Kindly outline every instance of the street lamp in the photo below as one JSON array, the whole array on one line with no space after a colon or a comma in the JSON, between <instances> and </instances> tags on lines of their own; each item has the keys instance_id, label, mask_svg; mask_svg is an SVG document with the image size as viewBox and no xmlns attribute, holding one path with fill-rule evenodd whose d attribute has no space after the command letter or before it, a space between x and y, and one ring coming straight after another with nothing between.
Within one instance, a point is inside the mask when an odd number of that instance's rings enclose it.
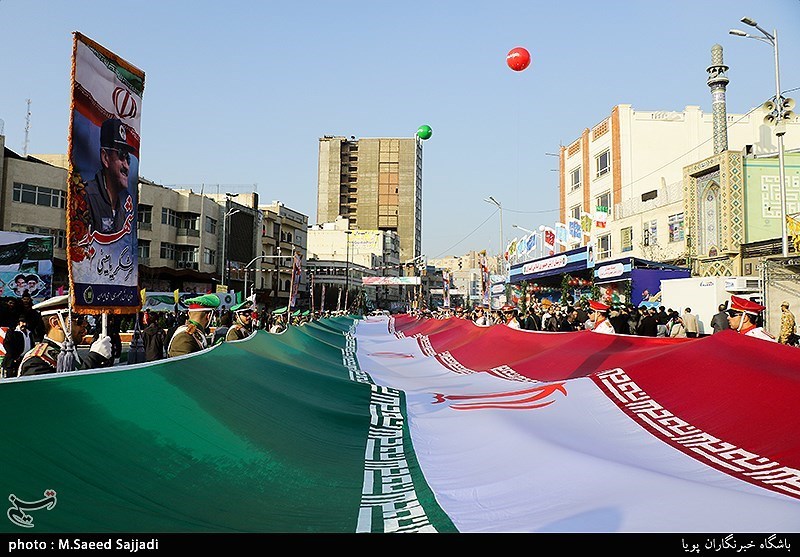
<instances>
[{"instance_id":1,"label":"street lamp","mask_svg":"<svg viewBox=\"0 0 800 557\"><path fill-rule=\"evenodd\" d=\"M499 253L500 257L502 257L504 249L503 235L502 214L502 207L501 203L497 201L494 197L490 196L486 199L484 201L494 205L499 209L500 231L500 244Z\"/></svg>"},{"instance_id":2,"label":"street lamp","mask_svg":"<svg viewBox=\"0 0 800 557\"><path fill-rule=\"evenodd\" d=\"M769 101L763 105L769 113L765 118L765 123L775 126L775 133L778 138L779 178L779 190L781 209L780 217L781 223L782 257L788 257L788 244L787 223L785 167L784 158L784 146L783 137L786 131L785 122L795 116L791 110L794 106L794 100L782 97L780 88L779 65L779 54L777 34L777 30L773 30L772 34L763 29L752 19L744 17L740 20L747 25L755 28L761 32L762 36L751 35L738 29L732 29L728 32L733 35L757 40L771 45L774 52L776 94L774 102Z\"/></svg>"},{"instance_id":3,"label":"street lamp","mask_svg":"<svg viewBox=\"0 0 800 557\"><path fill-rule=\"evenodd\" d=\"M267 255L257 256L250 261L245 267L244 296L245 300L247 298L248 280L248 269L255 261L265 259L279 259L283 256L280 255L280 248L278 248L278 255Z\"/></svg>"},{"instance_id":4,"label":"street lamp","mask_svg":"<svg viewBox=\"0 0 800 557\"><path fill-rule=\"evenodd\" d=\"M346 283L345 294L345 304L344 309L347 313L348 302L349 288L349 276L350 256L349 252L350 246L350 238L351 230L345 230L346 238L346 278L345 285Z\"/></svg>"}]
</instances>

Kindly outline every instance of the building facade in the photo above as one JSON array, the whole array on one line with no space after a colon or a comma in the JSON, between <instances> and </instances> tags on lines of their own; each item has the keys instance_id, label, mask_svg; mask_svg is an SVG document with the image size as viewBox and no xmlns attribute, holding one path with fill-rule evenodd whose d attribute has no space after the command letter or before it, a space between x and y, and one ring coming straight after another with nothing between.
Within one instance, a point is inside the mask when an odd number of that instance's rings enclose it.
<instances>
[{"instance_id":1,"label":"building facade","mask_svg":"<svg viewBox=\"0 0 800 557\"><path fill-rule=\"evenodd\" d=\"M309 309L308 286L307 236L308 216L300 212L287 207L281 201L274 201L269 204L263 204L259 207L261 224L260 255L248 265L245 273L249 284L248 294L255 292L257 301L272 310L288 306L291 292L293 254L300 254L304 272L301 276L295 308Z\"/></svg>"},{"instance_id":2,"label":"building facade","mask_svg":"<svg viewBox=\"0 0 800 557\"><path fill-rule=\"evenodd\" d=\"M361 286L361 277L366 276L376 276L393 277L401 276L403 271L400 259L400 241L397 233L390 230L348 230L348 220L339 216L334 222L311 225L308 230L308 249L309 265L315 265L315 296L318 301L321 295L322 283L338 287L343 286L339 273L343 270L338 262L345 262L345 287L350 289L348 299L355 300L361 290L365 290L364 299L369 301L372 306L379 306L388 309L401 300L401 287L394 285ZM328 293L326 297L333 295Z\"/></svg>"},{"instance_id":3,"label":"building facade","mask_svg":"<svg viewBox=\"0 0 800 557\"><path fill-rule=\"evenodd\" d=\"M340 215L346 219L350 229L392 231L397 233L400 239L400 259L406 261L421 255L422 223L422 141L418 138L348 138L336 136L325 136L319 140L317 223L334 222Z\"/></svg>"},{"instance_id":4,"label":"building facade","mask_svg":"<svg viewBox=\"0 0 800 557\"><path fill-rule=\"evenodd\" d=\"M610 209L604 228L593 227L591 239L595 246L595 256L598 261L629 256L658 261L683 262L691 255L687 245L684 180L684 168L700 164L714 156L714 114L703 113L698 106L688 106L683 112L638 111L627 105L618 105L599 124L585 130L579 138L560 150L560 211L561 223L585 213L596 214L598 206ZM746 115L729 115L725 117L730 150L754 156L762 156L776 152L776 140L763 121L764 113L758 109ZM787 125L786 150L800 146L800 124L793 120ZM688 172L697 174L701 169L695 168Z\"/></svg>"},{"instance_id":5,"label":"building facade","mask_svg":"<svg viewBox=\"0 0 800 557\"><path fill-rule=\"evenodd\" d=\"M241 291L244 285L244 274L235 272L255 255L260 244L258 198L255 193L243 196L197 193L188 188L166 187L141 177L138 187L138 246L140 286L149 291L217 291L218 287L225 288L223 270L226 259L233 271L230 288ZM4 147L4 137L0 135L0 227L4 230L54 236L53 288L69 286L66 257L66 236L67 158L63 155L32 155L24 157Z\"/></svg>"}]
</instances>

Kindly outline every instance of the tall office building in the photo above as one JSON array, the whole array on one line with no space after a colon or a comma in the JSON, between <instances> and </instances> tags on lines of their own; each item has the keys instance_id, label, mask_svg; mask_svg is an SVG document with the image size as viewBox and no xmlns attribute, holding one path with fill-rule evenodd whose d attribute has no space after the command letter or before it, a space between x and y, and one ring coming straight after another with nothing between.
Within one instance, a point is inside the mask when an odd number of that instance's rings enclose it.
<instances>
[{"instance_id":1,"label":"tall office building","mask_svg":"<svg viewBox=\"0 0 800 557\"><path fill-rule=\"evenodd\" d=\"M408 138L365 138L324 136L319 143L317 223L334 222L339 215L348 220L349 229L396 231L400 240L400 261L407 261L421 255L422 211L422 141L416 137Z\"/></svg>"}]
</instances>

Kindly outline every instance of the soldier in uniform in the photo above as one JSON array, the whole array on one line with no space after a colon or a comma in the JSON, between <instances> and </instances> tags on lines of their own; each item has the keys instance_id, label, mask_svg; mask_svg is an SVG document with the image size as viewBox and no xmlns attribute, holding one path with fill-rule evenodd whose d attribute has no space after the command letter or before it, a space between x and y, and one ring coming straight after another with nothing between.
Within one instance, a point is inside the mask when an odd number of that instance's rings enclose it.
<instances>
[{"instance_id":1,"label":"soldier in uniform","mask_svg":"<svg viewBox=\"0 0 800 557\"><path fill-rule=\"evenodd\" d=\"M610 310L609 306L600 302L590 299L589 304L590 309L589 318L592 323L592 331L597 333L608 334L616 334L615 329L608 319Z\"/></svg>"},{"instance_id":2,"label":"soldier in uniform","mask_svg":"<svg viewBox=\"0 0 800 557\"><path fill-rule=\"evenodd\" d=\"M253 304L251 301L247 300L230 308L234 315L234 324L229 328L225 338L226 341L241 340L251 335L253 331L252 328L253 318L252 320Z\"/></svg>"},{"instance_id":3,"label":"soldier in uniform","mask_svg":"<svg viewBox=\"0 0 800 557\"><path fill-rule=\"evenodd\" d=\"M208 346L207 329L210 322L213 310L220 305L219 297L209 294L185 300L188 310L188 318L186 323L177 328L168 345L168 356L171 357L193 353L204 349Z\"/></svg>"},{"instance_id":4,"label":"soldier in uniform","mask_svg":"<svg viewBox=\"0 0 800 557\"><path fill-rule=\"evenodd\" d=\"M762 305L747 299L732 295L729 309L727 311L730 328L741 334L772 342L778 342L775 338L768 333L761 327L757 325L758 317L766 308Z\"/></svg>"},{"instance_id":5,"label":"soldier in uniform","mask_svg":"<svg viewBox=\"0 0 800 557\"><path fill-rule=\"evenodd\" d=\"M510 328L515 329L521 329L519 321L517 318L517 308L510 304L505 304L501 309L503 317L504 324Z\"/></svg>"},{"instance_id":6,"label":"soldier in uniform","mask_svg":"<svg viewBox=\"0 0 800 557\"><path fill-rule=\"evenodd\" d=\"M45 332L45 338L24 355L19 367L19 375L23 376L54 373L58 370L58 357L67 338L68 329L71 341L76 346L80 343L86 331L86 317L82 315L72 314L71 319L71 327L68 328L65 320L69 318L69 294L51 298L33 306L41 314ZM74 369L88 369L108 366L110 362L113 362L111 340L109 336L100 336L92 344L88 353L81 358L75 349L73 364Z\"/></svg>"}]
</instances>

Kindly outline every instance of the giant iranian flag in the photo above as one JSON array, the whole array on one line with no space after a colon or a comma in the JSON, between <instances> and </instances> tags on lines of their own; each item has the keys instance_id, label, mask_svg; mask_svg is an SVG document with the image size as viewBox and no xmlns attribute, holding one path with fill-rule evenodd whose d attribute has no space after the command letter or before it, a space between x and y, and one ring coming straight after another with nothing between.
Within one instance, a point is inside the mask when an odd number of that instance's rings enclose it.
<instances>
[{"instance_id":1,"label":"giant iranian flag","mask_svg":"<svg viewBox=\"0 0 800 557\"><path fill-rule=\"evenodd\" d=\"M726 332L700 339L653 339L590 333L549 333L512 330L502 325L481 328L463 320L419 320L402 316L360 319L340 318L318 321L275 335L261 331L245 340L218 345L199 353L156 363L2 381L0 403L13 422L1 430L4 463L0 483L10 505L0 531L8 533L85 532L281 532L289 533L466 532L632 533L637 532L800 532L800 420L796 408L800 395L800 350Z\"/></svg>"}]
</instances>

